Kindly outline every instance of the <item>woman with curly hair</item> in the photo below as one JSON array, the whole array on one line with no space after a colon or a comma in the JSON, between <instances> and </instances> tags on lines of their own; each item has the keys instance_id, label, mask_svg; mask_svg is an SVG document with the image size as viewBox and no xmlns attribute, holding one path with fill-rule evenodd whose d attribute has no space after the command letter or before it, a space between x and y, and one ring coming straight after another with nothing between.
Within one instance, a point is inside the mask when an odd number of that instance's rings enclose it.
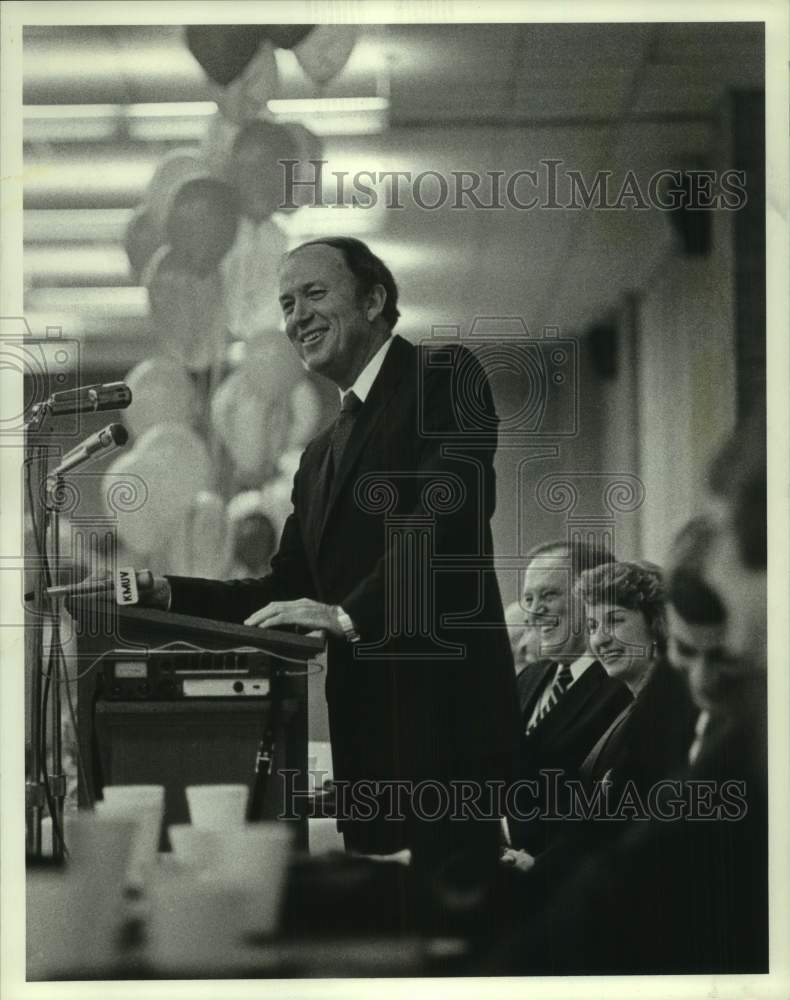
<instances>
[{"instance_id":1,"label":"woman with curly hair","mask_svg":"<svg viewBox=\"0 0 790 1000\"><path fill-rule=\"evenodd\" d=\"M665 657L666 644L665 592L660 568L648 562L617 562L602 565L583 573L577 584L577 593L584 602L589 646L608 674L627 686L634 699L611 724L592 749L582 766L582 775L590 781L613 780L618 787L632 780L638 792L646 794L651 784L671 775L684 764L692 740L695 711L683 679L669 665Z\"/></svg>"}]
</instances>

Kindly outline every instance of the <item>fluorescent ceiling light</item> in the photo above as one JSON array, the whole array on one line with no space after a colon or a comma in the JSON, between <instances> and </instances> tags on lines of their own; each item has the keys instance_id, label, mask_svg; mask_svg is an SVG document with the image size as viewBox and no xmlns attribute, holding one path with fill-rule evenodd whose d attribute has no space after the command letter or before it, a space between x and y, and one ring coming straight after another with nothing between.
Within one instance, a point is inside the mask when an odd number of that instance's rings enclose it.
<instances>
[{"instance_id":1,"label":"fluorescent ceiling light","mask_svg":"<svg viewBox=\"0 0 790 1000\"><path fill-rule=\"evenodd\" d=\"M82 142L111 140L118 129L123 129L130 138L145 141L198 141L203 138L207 121L218 110L214 101L181 102L154 102L123 105L104 104L66 105L28 105L23 108L25 140L31 142ZM354 135L380 133L388 127L389 98L375 97L272 99L267 102L267 109L278 119L301 122L318 135Z\"/></svg>"},{"instance_id":2,"label":"fluorescent ceiling light","mask_svg":"<svg viewBox=\"0 0 790 1000\"><path fill-rule=\"evenodd\" d=\"M138 318L148 318L148 296L145 288L134 286L126 287L44 288L31 290L26 297L25 307L35 311L54 313L71 313L105 317L109 320L117 317Z\"/></svg>"},{"instance_id":3,"label":"fluorescent ceiling light","mask_svg":"<svg viewBox=\"0 0 790 1000\"><path fill-rule=\"evenodd\" d=\"M126 228L132 214L132 209L26 209L23 214L24 243L29 244L89 243L93 242L102 243L120 242L124 239Z\"/></svg>"},{"instance_id":4,"label":"fluorescent ceiling light","mask_svg":"<svg viewBox=\"0 0 790 1000\"><path fill-rule=\"evenodd\" d=\"M389 108L389 99L382 97L336 97L331 98L315 98L271 99L267 101L267 107L273 114L327 114L363 112L386 112Z\"/></svg>"}]
</instances>

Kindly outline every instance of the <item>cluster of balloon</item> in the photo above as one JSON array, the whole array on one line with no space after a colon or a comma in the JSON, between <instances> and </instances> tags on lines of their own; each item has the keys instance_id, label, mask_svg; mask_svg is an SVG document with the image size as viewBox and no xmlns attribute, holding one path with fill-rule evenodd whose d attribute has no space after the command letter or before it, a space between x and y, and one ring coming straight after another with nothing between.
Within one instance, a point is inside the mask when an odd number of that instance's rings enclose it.
<instances>
[{"instance_id":1,"label":"cluster of balloon","mask_svg":"<svg viewBox=\"0 0 790 1000\"><path fill-rule=\"evenodd\" d=\"M288 445L292 428L291 399L294 388L303 378L296 356L285 338L266 339L248 345L245 359L218 387L211 401L211 421L212 429L231 457L237 488L258 487L275 474L279 457Z\"/></svg>"},{"instance_id":2,"label":"cluster of balloon","mask_svg":"<svg viewBox=\"0 0 790 1000\"><path fill-rule=\"evenodd\" d=\"M276 48L292 49L302 68L314 83L322 86L336 75L348 61L357 37L357 27L352 25L194 25L186 27L186 43L212 83L225 89L241 78L262 48Z\"/></svg>"},{"instance_id":3,"label":"cluster of balloon","mask_svg":"<svg viewBox=\"0 0 790 1000\"><path fill-rule=\"evenodd\" d=\"M154 254L143 276L143 282L148 290L152 325L161 353L180 362L192 371L204 372L212 367L223 355L227 326L219 264L234 242L238 223L237 197L233 188L221 181L211 178L199 178L182 183L173 197L165 226L167 243Z\"/></svg>"},{"instance_id":4,"label":"cluster of balloon","mask_svg":"<svg viewBox=\"0 0 790 1000\"><path fill-rule=\"evenodd\" d=\"M139 281L151 257L166 241L166 222L174 195L183 184L190 180L209 176L209 166L191 150L176 150L166 155L156 167L142 200L127 226L124 243L132 276Z\"/></svg>"}]
</instances>

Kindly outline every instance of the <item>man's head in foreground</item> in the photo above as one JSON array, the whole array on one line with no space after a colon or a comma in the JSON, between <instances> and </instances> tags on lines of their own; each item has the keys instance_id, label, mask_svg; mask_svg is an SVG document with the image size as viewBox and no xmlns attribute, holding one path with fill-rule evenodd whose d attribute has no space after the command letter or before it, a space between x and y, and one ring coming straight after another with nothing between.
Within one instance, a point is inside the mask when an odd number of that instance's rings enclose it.
<instances>
[{"instance_id":1,"label":"man's head in foreground","mask_svg":"<svg viewBox=\"0 0 790 1000\"><path fill-rule=\"evenodd\" d=\"M392 274L383 262L361 241L348 237L334 237L303 244L286 255L281 266L279 298L284 317L286 332L306 368L331 380L342 390L348 389L391 334L399 315L397 304L398 290Z\"/></svg>"}]
</instances>

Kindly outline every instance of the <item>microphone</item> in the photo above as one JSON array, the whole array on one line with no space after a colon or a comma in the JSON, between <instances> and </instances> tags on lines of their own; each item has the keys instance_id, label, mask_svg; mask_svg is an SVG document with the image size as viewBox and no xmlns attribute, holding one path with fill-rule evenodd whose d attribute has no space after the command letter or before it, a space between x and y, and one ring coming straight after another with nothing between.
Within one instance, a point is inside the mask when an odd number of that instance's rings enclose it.
<instances>
[{"instance_id":1,"label":"microphone","mask_svg":"<svg viewBox=\"0 0 790 1000\"><path fill-rule=\"evenodd\" d=\"M70 470L88 460L100 451L110 448L124 445L128 439L128 432L122 424L116 423L107 426L89 437L66 454L59 465L47 477L51 480L63 475Z\"/></svg>"},{"instance_id":2,"label":"microphone","mask_svg":"<svg viewBox=\"0 0 790 1000\"><path fill-rule=\"evenodd\" d=\"M47 595L52 598L62 598L78 597L95 594L115 592L116 604L127 605L138 603L140 593L145 593L153 588L154 578L150 570L135 571L133 567L123 567L116 570L114 575L95 579L88 578L75 584L53 586L46 589ZM34 592L24 594L26 600L32 600Z\"/></svg>"},{"instance_id":3,"label":"microphone","mask_svg":"<svg viewBox=\"0 0 790 1000\"><path fill-rule=\"evenodd\" d=\"M34 407L34 414L45 408L51 416L55 416L124 409L132 403L132 392L124 382L111 383L90 385L54 393L43 403Z\"/></svg>"}]
</instances>

